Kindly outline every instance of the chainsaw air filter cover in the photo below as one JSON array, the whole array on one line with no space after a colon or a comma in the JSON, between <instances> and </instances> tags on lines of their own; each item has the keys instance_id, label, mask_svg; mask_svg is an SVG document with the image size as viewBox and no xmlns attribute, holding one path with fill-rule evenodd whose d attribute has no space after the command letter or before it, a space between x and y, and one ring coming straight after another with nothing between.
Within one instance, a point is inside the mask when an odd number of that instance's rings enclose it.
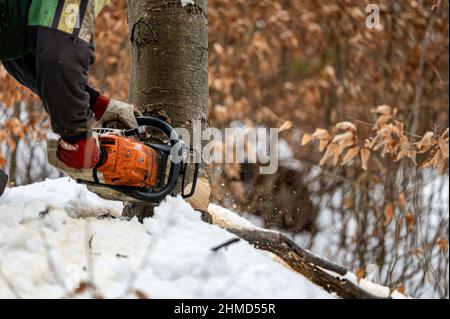
<instances>
[{"instance_id":1,"label":"chainsaw air filter cover","mask_svg":"<svg viewBox=\"0 0 450 319\"><path fill-rule=\"evenodd\" d=\"M159 158L159 154L152 148L134 139L130 138L110 135L100 137L100 144L103 154L102 165L96 170L102 174L105 184L111 185L126 185L130 187L153 187L158 184Z\"/></svg>"}]
</instances>

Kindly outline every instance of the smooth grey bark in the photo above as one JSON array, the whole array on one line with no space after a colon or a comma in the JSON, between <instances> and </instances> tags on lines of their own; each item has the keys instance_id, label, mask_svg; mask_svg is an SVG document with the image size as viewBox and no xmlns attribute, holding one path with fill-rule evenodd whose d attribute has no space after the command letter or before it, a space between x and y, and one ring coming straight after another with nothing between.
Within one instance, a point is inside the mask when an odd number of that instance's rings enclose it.
<instances>
[{"instance_id":1,"label":"smooth grey bark","mask_svg":"<svg viewBox=\"0 0 450 319\"><path fill-rule=\"evenodd\" d=\"M156 116L168 121L174 128L187 128L192 133L192 124L194 120L199 120L202 124L202 129L208 128L208 17L207 12L208 0L194 0L194 3L183 7L180 0L128 0L128 11L132 61L130 91L130 99L144 115ZM123 215L130 216L146 217L152 214L151 206L142 204L127 204ZM208 165L202 163L202 175L209 178L209 170Z\"/></svg>"}]
</instances>

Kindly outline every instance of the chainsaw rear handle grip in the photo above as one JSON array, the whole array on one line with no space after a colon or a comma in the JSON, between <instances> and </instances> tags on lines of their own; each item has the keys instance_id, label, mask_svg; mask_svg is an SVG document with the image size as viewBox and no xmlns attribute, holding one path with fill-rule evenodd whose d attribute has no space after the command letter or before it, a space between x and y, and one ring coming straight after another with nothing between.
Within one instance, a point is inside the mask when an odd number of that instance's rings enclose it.
<instances>
[{"instance_id":1,"label":"chainsaw rear handle grip","mask_svg":"<svg viewBox=\"0 0 450 319\"><path fill-rule=\"evenodd\" d=\"M183 162L181 161L172 161L169 174L168 181L162 190L158 192L148 192L133 188L124 186L116 186L110 187L141 201L153 203L159 203L167 196L173 193L177 185L177 182ZM155 127L159 129L170 138L170 143L172 148L177 147L181 153L182 147L178 134L173 127L161 119L152 117L137 117L137 120L139 128L132 130L126 131L131 135L136 135L136 132L143 133L139 131L140 127L147 126Z\"/></svg>"}]
</instances>

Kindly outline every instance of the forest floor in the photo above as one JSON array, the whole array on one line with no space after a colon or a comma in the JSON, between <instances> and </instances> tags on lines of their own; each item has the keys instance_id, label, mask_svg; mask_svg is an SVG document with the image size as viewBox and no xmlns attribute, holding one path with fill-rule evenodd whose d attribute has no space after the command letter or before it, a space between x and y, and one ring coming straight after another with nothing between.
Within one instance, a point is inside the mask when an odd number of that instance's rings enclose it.
<instances>
[{"instance_id":1,"label":"forest floor","mask_svg":"<svg viewBox=\"0 0 450 319\"><path fill-rule=\"evenodd\" d=\"M68 178L63 178L6 190L0 201L0 298L61 298L65 297L142 298L334 298L334 295L313 284L309 280L287 268L269 253L255 249L243 240L217 250L213 249L237 237L219 227L202 222L199 214L180 198L169 198L155 209L155 216L140 223L135 219L127 220L121 217L122 203L103 200ZM253 227L251 223L231 211L213 205L209 208L222 218L247 227ZM383 293L383 287L372 287L372 293Z\"/></svg>"},{"instance_id":2,"label":"forest floor","mask_svg":"<svg viewBox=\"0 0 450 319\"><path fill-rule=\"evenodd\" d=\"M122 203L104 201L71 180L64 178L8 190L0 202L0 267L2 275L0 281L0 298L11 298L16 294L23 298L36 297L60 298L76 290L80 282L94 282L102 296L107 298L135 296L137 291L148 297L161 298L326 298L333 297L303 277L289 270L275 261L270 254L255 249L242 241L215 252L213 248L236 237L218 227L202 223L199 214L180 198L170 198L156 209L154 218L146 219L142 225L136 220L130 221L120 218ZM92 289L86 289L79 296L88 298Z\"/></svg>"}]
</instances>

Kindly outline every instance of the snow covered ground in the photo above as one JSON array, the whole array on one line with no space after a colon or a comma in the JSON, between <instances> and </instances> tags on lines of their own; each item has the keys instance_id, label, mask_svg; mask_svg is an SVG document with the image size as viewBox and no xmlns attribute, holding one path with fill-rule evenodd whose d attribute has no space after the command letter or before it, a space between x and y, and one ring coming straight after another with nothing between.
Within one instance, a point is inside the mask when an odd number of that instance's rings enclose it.
<instances>
[{"instance_id":1,"label":"snow covered ground","mask_svg":"<svg viewBox=\"0 0 450 319\"><path fill-rule=\"evenodd\" d=\"M129 221L120 217L122 203L104 201L70 179L64 178L8 190L0 200L0 298L59 298L70 295L82 282L94 282L100 295L107 298L144 296L155 298L334 298L332 296L300 275L289 270L275 261L271 254L259 251L242 241L215 252L213 248L235 237L218 227L201 222L199 214L180 198L170 198L156 209L154 218L146 219L142 225L136 220ZM219 207L212 207L226 218L239 223L249 223L231 212ZM92 289L80 289L77 297L90 297L94 293Z\"/></svg>"}]
</instances>

